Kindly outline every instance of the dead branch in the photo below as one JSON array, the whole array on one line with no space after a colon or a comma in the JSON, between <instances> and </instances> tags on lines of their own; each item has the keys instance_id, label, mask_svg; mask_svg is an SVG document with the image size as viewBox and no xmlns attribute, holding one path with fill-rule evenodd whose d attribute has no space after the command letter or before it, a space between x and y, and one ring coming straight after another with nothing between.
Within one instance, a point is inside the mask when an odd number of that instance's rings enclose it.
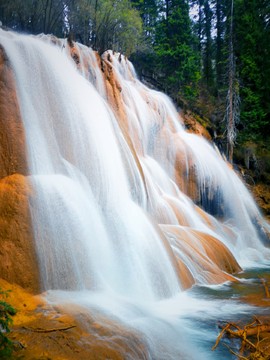
<instances>
[{"instance_id":1,"label":"dead branch","mask_svg":"<svg viewBox=\"0 0 270 360\"><path fill-rule=\"evenodd\" d=\"M227 321L219 320L221 322L228 324L230 324L230 326L234 327L239 330L241 330L241 328L237 325L241 322L239 321L236 323L231 323Z\"/></svg>"},{"instance_id":2,"label":"dead branch","mask_svg":"<svg viewBox=\"0 0 270 360\"><path fill-rule=\"evenodd\" d=\"M246 333L246 336L250 336L257 335L258 331L261 332L270 332L270 324L268 323L263 323L265 324L260 324L250 327L250 325L247 326L242 330L233 331L229 329L229 331L227 331L231 334L235 334L233 336L239 337L243 336L244 333ZM225 328L221 325L218 326L223 329Z\"/></svg>"},{"instance_id":3,"label":"dead branch","mask_svg":"<svg viewBox=\"0 0 270 360\"><path fill-rule=\"evenodd\" d=\"M228 345L224 344L224 345L229 348L230 352L232 353L240 359L251 360L251 359L270 360L270 355L266 354L266 350L267 350L269 346L262 348L261 344L265 339L260 340L259 336L261 332L270 332L270 323L264 323L255 316L254 315L255 321L252 323L247 325L241 330L236 324L225 321L221 321L227 324L226 326L218 325L222 330L218 337L215 346L211 349L213 350L216 348L221 339L224 334L241 339L242 341L241 347L238 354L232 351ZM250 351L251 351L251 355L247 357L242 356L246 346L248 346ZM246 338L249 336L254 336L254 334L257 338L257 344L255 344ZM238 330L232 330L229 328L234 328Z\"/></svg>"},{"instance_id":4,"label":"dead branch","mask_svg":"<svg viewBox=\"0 0 270 360\"><path fill-rule=\"evenodd\" d=\"M222 344L225 345L230 351L230 352L236 356L240 359L247 360L247 358L240 355L231 350L229 346L224 343Z\"/></svg>"},{"instance_id":5,"label":"dead branch","mask_svg":"<svg viewBox=\"0 0 270 360\"><path fill-rule=\"evenodd\" d=\"M265 281L259 276L258 277L261 281L263 284L265 288L266 296L266 298L270 298L270 295L269 290Z\"/></svg>"},{"instance_id":6,"label":"dead branch","mask_svg":"<svg viewBox=\"0 0 270 360\"><path fill-rule=\"evenodd\" d=\"M61 328L45 329L35 329L24 327L23 328L25 329L33 332L46 333L58 331L63 331L76 327L76 325L72 325L67 327Z\"/></svg>"},{"instance_id":7,"label":"dead branch","mask_svg":"<svg viewBox=\"0 0 270 360\"><path fill-rule=\"evenodd\" d=\"M219 342L222 337L224 332L230 327L230 326L229 322L226 327L225 326L219 335L217 339L216 343L212 349L212 351L216 348Z\"/></svg>"},{"instance_id":8,"label":"dead branch","mask_svg":"<svg viewBox=\"0 0 270 360\"><path fill-rule=\"evenodd\" d=\"M255 350L258 348L251 342L247 339L246 339L244 335L243 330L241 332L237 331L233 331L228 328L226 331L226 333L230 334L232 337L236 337L240 338L244 341L252 348ZM224 327L221 325L217 325L223 329Z\"/></svg>"},{"instance_id":9,"label":"dead branch","mask_svg":"<svg viewBox=\"0 0 270 360\"><path fill-rule=\"evenodd\" d=\"M257 319L259 318L255 315L253 315L258 324L262 324L263 323L259 320L261 319Z\"/></svg>"}]
</instances>

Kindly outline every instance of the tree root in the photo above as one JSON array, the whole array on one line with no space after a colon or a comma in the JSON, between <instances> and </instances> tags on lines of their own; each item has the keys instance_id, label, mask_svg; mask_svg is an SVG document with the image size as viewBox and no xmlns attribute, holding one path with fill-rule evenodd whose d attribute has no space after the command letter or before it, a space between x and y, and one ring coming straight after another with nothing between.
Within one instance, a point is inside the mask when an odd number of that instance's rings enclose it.
<instances>
[{"instance_id":1,"label":"tree root","mask_svg":"<svg viewBox=\"0 0 270 360\"><path fill-rule=\"evenodd\" d=\"M265 360L270 360L270 354L266 354L266 350L270 347L269 346L262 348L261 343L266 339L259 340L259 336L261 332L270 332L270 323L264 323L259 320L256 316L254 316L255 320L253 323L246 325L242 330L237 324L226 322L228 321L222 321L227 324L226 326L218 325L222 330L217 339L216 343L212 349L212 351L215 349L223 336L225 334L230 337L239 338L243 341L240 350L240 354L238 354L233 351L225 344L224 345L229 348L232 353L240 359L250 360L254 359ZM254 336L257 335L257 345L246 338L250 336ZM241 356L244 352L246 345L251 353L248 357ZM229 328L234 328L237 330L232 330Z\"/></svg>"}]
</instances>

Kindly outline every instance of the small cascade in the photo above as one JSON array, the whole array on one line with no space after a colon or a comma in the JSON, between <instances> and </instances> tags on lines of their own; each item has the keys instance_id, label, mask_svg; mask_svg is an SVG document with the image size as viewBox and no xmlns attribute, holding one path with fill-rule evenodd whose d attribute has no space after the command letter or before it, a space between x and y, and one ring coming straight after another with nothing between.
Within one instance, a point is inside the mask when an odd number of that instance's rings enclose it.
<instances>
[{"instance_id":1,"label":"small cascade","mask_svg":"<svg viewBox=\"0 0 270 360\"><path fill-rule=\"evenodd\" d=\"M235 280L234 275L243 267L269 264L269 225L265 222L251 196L240 179L207 141L200 137L186 132L181 118L170 99L162 93L149 89L138 80L133 66L124 56L108 51L101 58L86 46L43 35L37 37L18 35L0 30L0 42L6 53L13 71L25 134L32 191L28 196L43 289L52 301L76 303L89 311L97 310L139 332L149 346L149 359L213 359L208 353L204 353L200 344L193 346L188 322L180 319L185 308L190 315L189 301L199 310L209 305L190 298L186 290L195 285L215 285ZM219 314L219 305L215 303L213 309Z\"/></svg>"},{"instance_id":2,"label":"small cascade","mask_svg":"<svg viewBox=\"0 0 270 360\"><path fill-rule=\"evenodd\" d=\"M152 177L148 182L148 188L157 188L150 190L155 198L154 209L151 214L158 223L184 226L188 226L195 230L202 231L220 240L232 251L234 256L243 266L250 261L262 261L269 258L269 251L263 246L269 242L268 234L269 226L263 219L253 199L240 179L215 150L213 146L203 138L185 131L183 125L183 121L168 97L161 93L147 88L137 78L132 64L122 56L120 61L120 54L109 53L112 60L116 75L122 87L121 97L127 114L127 119L133 145L137 152L142 166L146 168L143 175ZM181 201L185 194L194 202L188 209ZM205 223L205 216L204 212L208 213L207 217L211 224L210 228ZM222 227L220 225L211 215L221 219ZM178 213L184 214L180 219L176 222ZM204 211L199 211L194 204L200 206ZM224 226L229 230L224 233ZM168 205L168 197L172 198ZM233 234L230 238L229 233Z\"/></svg>"}]
</instances>

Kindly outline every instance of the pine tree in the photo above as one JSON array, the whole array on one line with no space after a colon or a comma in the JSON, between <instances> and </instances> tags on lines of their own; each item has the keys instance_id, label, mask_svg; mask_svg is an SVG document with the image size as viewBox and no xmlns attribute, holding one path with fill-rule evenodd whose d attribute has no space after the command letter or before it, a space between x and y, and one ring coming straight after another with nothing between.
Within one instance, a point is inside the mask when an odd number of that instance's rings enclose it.
<instances>
[{"instance_id":1,"label":"pine tree","mask_svg":"<svg viewBox=\"0 0 270 360\"><path fill-rule=\"evenodd\" d=\"M269 16L270 18L269 2L262 0L237 0L236 15L236 49L238 70L241 81L241 99L242 103L241 120L245 127L245 129L241 137L243 141L251 137L255 140L269 136L270 130L270 55L269 47L270 37Z\"/></svg>"},{"instance_id":2,"label":"pine tree","mask_svg":"<svg viewBox=\"0 0 270 360\"><path fill-rule=\"evenodd\" d=\"M172 88L178 89L182 88L182 90L186 84L186 91L190 90L190 84L196 83L199 77L198 60L198 54L195 49L195 38L191 30L191 21L189 17L189 8L187 3L183 0L167 0L161 3L160 12L162 15L157 24L156 29L155 47L158 67L163 76L163 81L166 87L170 86Z\"/></svg>"},{"instance_id":3,"label":"pine tree","mask_svg":"<svg viewBox=\"0 0 270 360\"><path fill-rule=\"evenodd\" d=\"M158 14L157 4L155 0L133 0L132 3L133 7L134 7L139 11L142 21L143 29L146 41L147 41L149 37L152 43L153 42L155 34L155 29L156 21Z\"/></svg>"},{"instance_id":4,"label":"pine tree","mask_svg":"<svg viewBox=\"0 0 270 360\"><path fill-rule=\"evenodd\" d=\"M213 60L213 49L211 32L212 28L211 24L213 15L210 5L208 0L204 0L204 17L203 32L205 40L204 42L203 57L203 76L208 89L212 88L214 84L214 78L212 62Z\"/></svg>"},{"instance_id":5,"label":"pine tree","mask_svg":"<svg viewBox=\"0 0 270 360\"><path fill-rule=\"evenodd\" d=\"M224 73L224 52L225 40L226 20L227 19L226 12L226 0L216 0L214 8L215 8L216 28L216 37L215 41L216 55L215 57L216 61L216 79L217 97L221 96L220 95L220 91L223 87Z\"/></svg>"}]
</instances>

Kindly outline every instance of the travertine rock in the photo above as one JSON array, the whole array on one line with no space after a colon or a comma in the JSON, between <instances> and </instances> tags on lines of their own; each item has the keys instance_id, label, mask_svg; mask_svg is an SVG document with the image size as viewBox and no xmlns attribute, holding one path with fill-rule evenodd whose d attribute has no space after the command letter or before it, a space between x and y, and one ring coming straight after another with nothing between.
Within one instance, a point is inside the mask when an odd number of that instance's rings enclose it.
<instances>
[{"instance_id":1,"label":"travertine rock","mask_svg":"<svg viewBox=\"0 0 270 360\"><path fill-rule=\"evenodd\" d=\"M35 248L35 243L32 229L30 211L28 201L28 192L32 191L28 178L21 175L16 174L6 177L0 181L0 277L10 283L19 285L30 292L36 294L40 292L39 279L39 270Z\"/></svg>"},{"instance_id":2,"label":"travertine rock","mask_svg":"<svg viewBox=\"0 0 270 360\"><path fill-rule=\"evenodd\" d=\"M28 170L25 137L16 91L13 75L6 55L4 50L0 45L0 165L0 180L5 177L14 174L29 175Z\"/></svg>"}]
</instances>

